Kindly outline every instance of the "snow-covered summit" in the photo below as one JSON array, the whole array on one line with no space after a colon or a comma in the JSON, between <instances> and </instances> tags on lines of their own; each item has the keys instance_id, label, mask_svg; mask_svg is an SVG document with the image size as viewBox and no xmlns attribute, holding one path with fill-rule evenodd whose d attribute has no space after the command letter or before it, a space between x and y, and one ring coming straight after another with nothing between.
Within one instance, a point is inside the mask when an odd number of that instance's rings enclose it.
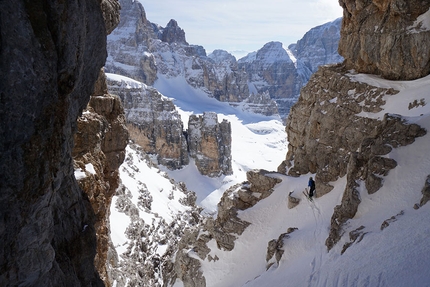
<instances>
[{"instance_id":1,"label":"snow-covered summit","mask_svg":"<svg viewBox=\"0 0 430 287\"><path fill-rule=\"evenodd\" d=\"M282 62L293 63L293 60L290 58L289 54L281 42L280 42L272 41L274 42L269 42L265 44L262 48L258 50L254 61L259 61L263 63L263 67L266 67L276 62Z\"/></svg>"},{"instance_id":2,"label":"snow-covered summit","mask_svg":"<svg viewBox=\"0 0 430 287\"><path fill-rule=\"evenodd\" d=\"M149 21L141 4L137 1L121 0L121 22L118 27L108 38L108 58L106 62L106 72L125 75L146 84L161 88L161 82L177 82L179 78L183 78L190 87L201 90L208 96L257 113L274 115L279 114L283 119L287 116L291 103L297 99L300 89L309 78L311 72L294 53L286 48L279 42L269 42L256 52L252 53L237 61L234 56L225 51L215 50L207 56L205 48L197 45L190 45L186 42L185 33L173 18L164 28ZM259 103L262 98L270 102L267 110ZM331 63L332 58L328 57L326 62L320 62L324 64ZM174 99L174 94L164 94Z\"/></svg>"},{"instance_id":3,"label":"snow-covered summit","mask_svg":"<svg viewBox=\"0 0 430 287\"><path fill-rule=\"evenodd\" d=\"M216 49L218 50L215 50L207 56L216 62L227 62L234 63L236 62L236 58L230 53L224 50Z\"/></svg>"}]
</instances>

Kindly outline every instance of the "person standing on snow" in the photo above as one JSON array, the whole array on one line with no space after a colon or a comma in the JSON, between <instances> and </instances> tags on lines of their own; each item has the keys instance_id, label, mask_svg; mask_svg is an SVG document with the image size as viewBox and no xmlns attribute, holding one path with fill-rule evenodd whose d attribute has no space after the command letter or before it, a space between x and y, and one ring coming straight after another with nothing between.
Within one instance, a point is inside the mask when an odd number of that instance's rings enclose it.
<instances>
[{"instance_id":1,"label":"person standing on snow","mask_svg":"<svg viewBox=\"0 0 430 287\"><path fill-rule=\"evenodd\" d=\"M311 200L314 194L315 188L315 183L312 177L309 178L308 187L310 188L309 193L309 197Z\"/></svg>"}]
</instances>

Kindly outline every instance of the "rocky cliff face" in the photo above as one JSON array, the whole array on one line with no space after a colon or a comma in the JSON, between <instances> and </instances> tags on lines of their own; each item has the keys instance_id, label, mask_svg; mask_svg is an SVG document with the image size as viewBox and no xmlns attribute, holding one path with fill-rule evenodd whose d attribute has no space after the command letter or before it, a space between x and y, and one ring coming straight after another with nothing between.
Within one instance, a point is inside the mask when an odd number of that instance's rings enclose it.
<instances>
[{"instance_id":1,"label":"rocky cliff face","mask_svg":"<svg viewBox=\"0 0 430 287\"><path fill-rule=\"evenodd\" d=\"M384 102L382 97L397 93L397 91L380 88L354 80L354 75L350 74L343 65L320 68L318 72L314 74L307 86L303 88L299 100L293 107L288 118L286 129L289 141L289 149L286 160L278 170L294 176L310 173L316 174L316 183L317 197L325 194L333 188L328 183L346 175L348 179L348 187L345 192L342 208L343 212L335 211L333 222L333 229L328 244L329 249L334 245L341 232L339 227L355 214L359 201L355 182L359 180L363 181L369 193L374 193L382 186L383 176L396 166L396 161L383 157L394 148L412 143L415 138L426 134L425 130L414 124L409 124L400 117L393 115L387 115L383 118L377 119L367 117L360 114L379 112Z\"/></svg>"},{"instance_id":2,"label":"rocky cliff face","mask_svg":"<svg viewBox=\"0 0 430 287\"><path fill-rule=\"evenodd\" d=\"M134 87L127 86L125 82L109 80L109 90L113 93L119 95L124 105L127 120L132 139L138 144L142 146L145 152L157 155L158 163L166 166L171 169L178 169L189 163L186 139L183 132L183 124L181 118L172 101L160 94L156 89L147 86L143 84L139 84Z\"/></svg>"},{"instance_id":3,"label":"rocky cliff face","mask_svg":"<svg viewBox=\"0 0 430 287\"><path fill-rule=\"evenodd\" d=\"M173 19L172 18L164 29L162 29L161 35L161 39L162 41L170 44L175 43L181 44L188 45L188 44L185 38L185 34L184 30L179 27L177 21Z\"/></svg>"},{"instance_id":4,"label":"rocky cliff face","mask_svg":"<svg viewBox=\"0 0 430 287\"><path fill-rule=\"evenodd\" d=\"M195 161L197 167L201 174L213 177L223 174L227 175L232 174L231 157L231 124L226 120L224 120L220 123L218 123L218 118L216 113L212 112L207 112L201 116L191 115L189 119L187 132L188 136L187 141L190 155Z\"/></svg>"},{"instance_id":5,"label":"rocky cliff face","mask_svg":"<svg viewBox=\"0 0 430 287\"><path fill-rule=\"evenodd\" d=\"M277 100L278 108L281 115L287 115L292 104L296 99L301 87L306 83L307 79L304 75L310 75L310 73L299 73L297 67L298 67L297 60L292 55L291 51L283 47L282 43L278 42L269 42L256 52L248 55L238 61L239 68L245 71L248 76L248 81L252 88L250 93L261 94L267 93L272 98Z\"/></svg>"},{"instance_id":6,"label":"rocky cliff face","mask_svg":"<svg viewBox=\"0 0 430 287\"><path fill-rule=\"evenodd\" d=\"M371 0L352 1L342 0L340 4L344 10L339 52L346 60L346 69L354 69L358 72L376 74L388 79L398 80L402 79L409 80L422 77L430 73L430 54L427 46L421 44L429 42L430 36L430 30L423 14L428 13L430 3L426 1L385 0L381 1Z\"/></svg>"},{"instance_id":7,"label":"rocky cliff face","mask_svg":"<svg viewBox=\"0 0 430 287\"><path fill-rule=\"evenodd\" d=\"M0 134L1 205L0 216L0 286L103 286L102 282L94 266L94 258L96 253L95 214L87 195L82 191L75 180L72 157L73 135L77 130L76 120L87 104L106 57L106 28L112 25L104 21L102 7L116 9L113 1L69 1L66 6L54 1L4 1L0 3L1 32L0 67L1 79Z\"/></svg>"},{"instance_id":8,"label":"rocky cliff face","mask_svg":"<svg viewBox=\"0 0 430 287\"><path fill-rule=\"evenodd\" d=\"M405 28L418 18L419 13L414 3L406 4L400 1L340 1L344 9L344 18L340 51L345 58L344 64L320 68L311 78L308 84L303 88L299 99L292 109L288 118L286 129L289 141L289 149L286 159L278 170L295 176L311 173L316 174L316 195L320 197L331 190L330 182L347 175L347 183L341 204L335 208L332 219L330 233L325 245L330 249L339 241L345 223L354 216L360 203L359 185L361 181L369 194L377 192L383 184L383 179L397 164L395 160L385 156L394 148L411 144L416 138L426 134L426 130L415 124L411 124L400 116L387 114L379 118L366 116L381 111L384 104L383 98L395 94L399 91L374 86L370 83L355 80L356 74L351 69L363 72L380 74L388 78L407 79L428 74L427 68L421 66L418 70L417 61L410 59L404 41L419 41L424 36L419 33L411 33ZM399 45L390 45L388 54L387 46L394 38L399 40ZM378 41L370 43L370 34L376 34ZM389 55L397 55L396 61L388 60ZM427 12L428 7L421 12Z\"/></svg>"},{"instance_id":9,"label":"rocky cliff face","mask_svg":"<svg viewBox=\"0 0 430 287\"><path fill-rule=\"evenodd\" d=\"M87 195L95 212L96 220L95 226L97 238L97 251L95 263L97 269L106 286L110 286L110 280L107 267L107 254L110 241L109 212L112 198L120 182L118 170L125 157L125 150L128 140L128 133L125 123L124 111L119 97L107 94L106 78L102 69L89 103L82 116L78 120L77 132L74 137L75 145L72 153L75 167L75 176L79 185Z\"/></svg>"},{"instance_id":10,"label":"rocky cliff face","mask_svg":"<svg viewBox=\"0 0 430 287\"><path fill-rule=\"evenodd\" d=\"M231 160L231 130L230 123L224 119L220 124L216 113L205 113L201 116L191 115L188 122L188 129L184 131L182 120L172 101L160 94L156 89L137 82L133 87L121 80L109 79L109 89L113 94L118 94L123 102L130 133L133 140L143 148L145 152L156 155L158 163L167 167L172 170L181 168L190 163L190 157L194 159L198 170L203 174L213 177L223 174L227 175L232 173Z\"/></svg>"},{"instance_id":11,"label":"rocky cliff face","mask_svg":"<svg viewBox=\"0 0 430 287\"><path fill-rule=\"evenodd\" d=\"M318 67L323 65L343 62L343 58L338 53L338 46L340 38L340 33L342 18L339 18L334 21L313 28L306 33L303 38L288 47L294 55L294 57L300 61L311 73L315 73L318 69ZM302 69L298 72L307 73L306 69ZM310 78L310 74L307 77L308 80Z\"/></svg>"}]
</instances>

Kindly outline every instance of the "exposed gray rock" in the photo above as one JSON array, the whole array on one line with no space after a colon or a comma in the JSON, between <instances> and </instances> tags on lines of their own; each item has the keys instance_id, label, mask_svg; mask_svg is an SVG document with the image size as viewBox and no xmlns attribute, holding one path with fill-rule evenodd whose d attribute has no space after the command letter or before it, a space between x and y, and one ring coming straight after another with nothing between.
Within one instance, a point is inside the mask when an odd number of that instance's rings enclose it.
<instances>
[{"instance_id":1,"label":"exposed gray rock","mask_svg":"<svg viewBox=\"0 0 430 287\"><path fill-rule=\"evenodd\" d=\"M189 153L192 158L194 158L196 165L201 174L213 177L223 174L227 175L232 173L231 158L231 124L225 119L220 123L218 123L218 118L216 113L212 112L205 112L202 116L192 115L189 117L187 134L188 134L187 138Z\"/></svg>"},{"instance_id":2,"label":"exposed gray rock","mask_svg":"<svg viewBox=\"0 0 430 287\"><path fill-rule=\"evenodd\" d=\"M302 62L304 66L308 68L311 73L315 73L319 67L328 64L342 63L344 58L337 53L340 37L340 33L342 18L339 18L334 21L312 28L295 44L293 44L288 47L293 53L296 58ZM310 75L306 78L310 79Z\"/></svg>"},{"instance_id":3,"label":"exposed gray rock","mask_svg":"<svg viewBox=\"0 0 430 287\"><path fill-rule=\"evenodd\" d=\"M278 178L270 176L272 175L276 175L276 173L267 171L267 170L260 169L258 170L252 170L247 172L246 174L248 182L250 183L249 190L253 192L262 194L262 200L272 193L274 186L282 181L282 180Z\"/></svg>"},{"instance_id":4,"label":"exposed gray rock","mask_svg":"<svg viewBox=\"0 0 430 287\"><path fill-rule=\"evenodd\" d=\"M338 242L343 234L343 226L349 219L353 218L357 211L359 203L361 202L360 192L356 189L359 186L356 180L358 178L362 175L364 162L360 159L356 153L352 153L348 164L347 179L347 185L344 192L342 199L341 204L336 206L333 213L331 220L331 225L329 235L326 241L326 245L329 250Z\"/></svg>"},{"instance_id":5,"label":"exposed gray rock","mask_svg":"<svg viewBox=\"0 0 430 287\"><path fill-rule=\"evenodd\" d=\"M280 165L279 170L284 170L292 176L309 173L316 173L316 188L318 198L331 190L329 183L345 175L347 171L347 163L351 154L358 150L366 159L367 163L366 172L370 171L367 182L369 192L373 192L380 188L381 176L385 176L387 171L395 166L394 161L380 156L391 152L391 147L396 147L412 143L415 138L426 134L425 130L416 125L409 125L406 121L395 115L387 115L381 120L357 116L361 112L377 112L381 110L380 106L384 103L383 96L397 93L396 91L379 88L351 80L342 65L321 67L318 72L314 74L308 84L302 89L301 96L290 112L286 128L289 141L289 149L285 162Z\"/></svg>"},{"instance_id":6,"label":"exposed gray rock","mask_svg":"<svg viewBox=\"0 0 430 287\"><path fill-rule=\"evenodd\" d=\"M383 177L387 175L389 170L396 166L396 161L383 157L394 148L410 144L418 137L423 136L427 131L414 124L410 125L401 117L394 115L386 115L380 120L356 116L361 112L377 112L381 110L380 106L384 103L383 96L396 93L396 91L383 89L352 81L342 65L337 66L323 67L312 77L307 86L303 88L300 99L292 109L289 116L286 129L289 141L289 149L286 161L280 165L279 170L284 170L291 175L297 175L311 173L316 173L316 193L318 197L324 195L333 188L328 184L347 174L348 181L342 204L336 207L332 219L332 225L329 237L326 244L329 249L339 240L342 233L342 226L348 219L353 217L361 200L355 186L357 180L363 180L369 193L375 192L382 186Z\"/></svg>"},{"instance_id":7,"label":"exposed gray rock","mask_svg":"<svg viewBox=\"0 0 430 287\"><path fill-rule=\"evenodd\" d=\"M292 192L290 192L288 198L288 208L291 209L297 206L300 202L300 198L295 198L297 197L292 196Z\"/></svg>"},{"instance_id":8,"label":"exposed gray rock","mask_svg":"<svg viewBox=\"0 0 430 287\"><path fill-rule=\"evenodd\" d=\"M280 115L285 118L290 108L297 99L300 90L319 65L339 62L341 58L337 53L337 45L339 37L339 20L332 23L328 23L312 30L300 41L293 45L297 50L291 51L283 47L281 42L269 42L259 50L237 61L234 56L223 50L216 50L207 56L203 47L187 43L184 32L175 20L171 20L165 28L148 21L143 7L138 1L126 0L121 0L121 22L116 30L108 38L109 57L106 64L106 70L111 73L121 74L143 82L149 85L153 85L158 76L169 79L176 77L183 77L190 86L201 89L211 97L249 111L266 115Z\"/></svg>"},{"instance_id":9,"label":"exposed gray rock","mask_svg":"<svg viewBox=\"0 0 430 287\"><path fill-rule=\"evenodd\" d=\"M108 37L108 43L107 47L109 52L109 56L105 64L106 72L120 74L142 81L150 85L152 85L156 78L157 70L154 57L148 51L150 47L152 39L158 39L159 29L147 20L145 11L139 1L127 0L120 0L121 9L120 22L117 27ZM119 65L112 65L113 61L121 64Z\"/></svg>"},{"instance_id":10,"label":"exposed gray rock","mask_svg":"<svg viewBox=\"0 0 430 287\"><path fill-rule=\"evenodd\" d=\"M85 172L85 176L77 179L79 185L87 195L90 201L96 216L97 254L96 253L95 264L97 269L106 286L111 286L108 275L107 258L110 236L109 212L111 200L119 184L119 175L118 170L124 159L125 155L125 148L128 142L128 133L125 123L124 111L120 99L116 96L107 94L106 82L106 78L102 69L99 76L94 92L87 107L77 123L77 132L74 138L75 145L72 153L75 169L80 173ZM86 170L89 163L94 170Z\"/></svg>"},{"instance_id":11,"label":"exposed gray rock","mask_svg":"<svg viewBox=\"0 0 430 287\"><path fill-rule=\"evenodd\" d=\"M171 19L167 25L162 31L161 38L162 41L170 44L175 43L181 44L188 45L185 38L185 34L184 30L179 27L177 21L173 19Z\"/></svg>"},{"instance_id":12,"label":"exposed gray rock","mask_svg":"<svg viewBox=\"0 0 430 287\"><path fill-rule=\"evenodd\" d=\"M284 253L285 247L284 249L285 240L291 237L290 236L289 234L293 232L299 228L293 228L289 227L286 233L282 233L278 238L277 240L275 239L269 241L267 249L266 258L266 262L268 262L266 269L269 269L274 263L275 262L270 262L273 257L275 257L276 262L278 265Z\"/></svg>"},{"instance_id":13,"label":"exposed gray rock","mask_svg":"<svg viewBox=\"0 0 430 287\"><path fill-rule=\"evenodd\" d=\"M176 254L176 259L174 265L175 271L178 277L183 283L185 287L206 287L206 280L200 268L201 266L200 261L196 258L194 258L197 248L195 247L190 250L189 248L192 244L197 242L198 230L194 229L195 230L186 230L183 237L180 242L178 246L178 250Z\"/></svg>"},{"instance_id":14,"label":"exposed gray rock","mask_svg":"<svg viewBox=\"0 0 430 287\"><path fill-rule=\"evenodd\" d=\"M402 216L403 214L404 216L404 212L403 210L399 212L396 216L392 216L392 217L384 221L381 225L380 229L381 231L388 227L390 224L391 223L397 221L398 217Z\"/></svg>"},{"instance_id":15,"label":"exposed gray rock","mask_svg":"<svg viewBox=\"0 0 430 287\"><path fill-rule=\"evenodd\" d=\"M72 157L73 135L76 131L76 120L88 103L97 78L106 58L106 28L100 1L93 0L60 2L56 1L18 1L0 1L1 36L0 63L0 92L1 96L0 113L0 180L1 184L0 201L0 286L103 286L94 266L94 258L96 253L95 216L87 196L82 191L75 180Z\"/></svg>"},{"instance_id":16,"label":"exposed gray rock","mask_svg":"<svg viewBox=\"0 0 430 287\"><path fill-rule=\"evenodd\" d=\"M187 149L187 142L183 132L183 124L181 118L172 101L163 96L155 89L142 84L135 87L130 87L126 83L110 80L109 83L109 91L120 96L124 106L126 118L132 139L142 147L146 153L156 154L158 163L163 165L171 169L178 169L189 163L189 159Z\"/></svg>"},{"instance_id":17,"label":"exposed gray rock","mask_svg":"<svg viewBox=\"0 0 430 287\"><path fill-rule=\"evenodd\" d=\"M343 254L352 244L361 242L361 241L363 238L367 233L367 232L362 231L365 227L363 226L361 226L356 229L350 232L349 235L350 241L344 244L343 248L342 249L341 254Z\"/></svg>"},{"instance_id":18,"label":"exposed gray rock","mask_svg":"<svg viewBox=\"0 0 430 287\"><path fill-rule=\"evenodd\" d=\"M430 31L424 28L422 20L420 21L419 16L427 12L430 6L429 1L413 0L383 0L379 1L365 0L342 0L338 2L344 9L339 52L345 59L347 69L353 69L361 73L378 74L387 79L408 80L419 78L428 75L430 71L430 55L427 45L421 45L430 41Z\"/></svg>"},{"instance_id":19,"label":"exposed gray rock","mask_svg":"<svg viewBox=\"0 0 430 287\"><path fill-rule=\"evenodd\" d=\"M281 115L287 115L290 108L286 99L296 99L300 92L301 87L305 84L308 78L303 74L298 72L295 62L291 58L287 51L280 42L269 42L256 52L248 55L238 61L238 66L240 70L244 70L248 76L248 83L254 88L249 92L261 94L268 93L272 99L276 99L278 104L278 109ZM305 73L309 76L311 73Z\"/></svg>"},{"instance_id":20,"label":"exposed gray rock","mask_svg":"<svg viewBox=\"0 0 430 287\"><path fill-rule=\"evenodd\" d=\"M105 26L107 34L109 34L116 28L120 21L120 3L116 0L102 0L101 2L101 6L105 23Z\"/></svg>"},{"instance_id":21,"label":"exposed gray rock","mask_svg":"<svg viewBox=\"0 0 430 287\"><path fill-rule=\"evenodd\" d=\"M349 219L353 218L361 201L359 193L356 188L359 181L364 181L367 190L369 194L373 193L380 189L383 183L383 177L387 175L389 170L395 168L397 164L394 160L373 154L381 152L389 153L393 148L410 144L418 137L425 135L427 131L415 124L410 125L403 119L397 116L391 116L386 114L381 122L376 126L373 134L376 137L364 139L358 153L351 152L350 160L348 164L347 175L347 183L341 204L335 207L331 222L331 227L329 235L326 241L326 245L329 250L337 243L341 236L343 231L342 227ZM378 148L374 146L377 145L383 146L390 145L390 148Z\"/></svg>"},{"instance_id":22,"label":"exposed gray rock","mask_svg":"<svg viewBox=\"0 0 430 287\"><path fill-rule=\"evenodd\" d=\"M204 278L198 278L200 263L196 258L205 256L209 253L204 236L200 236L198 240L195 226L202 220L201 209L195 205L195 193L187 190L184 184L169 180L171 184L167 190L150 190L141 180L138 166L145 164L153 169L157 168L141 147L135 144L129 144L128 150L133 151L127 153L125 161L121 168L122 172L128 173L129 179L128 185L132 179L136 181L130 186L138 191L138 196L132 193L127 186L122 185L117 189L114 209L130 219L125 234L127 241L123 243L126 251L119 254L109 253L110 275L118 287L131 286L152 286L157 287L174 285L175 279L190 275L193 282L204 282ZM167 211L169 215L166 219L151 207L154 193L165 192L167 203L183 204L179 210ZM190 251L189 241L196 242L195 249ZM176 251L184 249L182 253Z\"/></svg>"}]
</instances>

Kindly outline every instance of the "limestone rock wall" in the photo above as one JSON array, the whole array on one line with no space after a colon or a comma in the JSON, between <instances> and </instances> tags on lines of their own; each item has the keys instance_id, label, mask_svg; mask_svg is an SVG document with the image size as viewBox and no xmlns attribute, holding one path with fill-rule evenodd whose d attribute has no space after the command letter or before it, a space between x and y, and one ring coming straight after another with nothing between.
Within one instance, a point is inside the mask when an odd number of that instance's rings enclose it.
<instances>
[{"instance_id":1,"label":"limestone rock wall","mask_svg":"<svg viewBox=\"0 0 430 287\"><path fill-rule=\"evenodd\" d=\"M341 204L334 208L329 235L325 243L329 251L341 238L344 224L354 216L360 203L358 188L360 182L364 183L368 193L377 192L383 183L383 177L397 165L396 161L385 156L394 148L413 143L416 137L424 136L427 131L416 124L410 124L399 116L387 114L380 118L369 118L364 115L368 112L373 113L380 111L386 97L397 93L397 91L384 89L353 80L355 72L377 74L389 79L414 79L428 75L430 71L428 47L424 43L429 42L429 33L425 21L430 6L429 2L393 0L380 1L370 0L357 1L341 0L340 4L344 10L339 52L345 59L344 63L335 66L321 67L311 78L307 85L303 88L299 99L292 109L287 121L286 129L289 141L289 150L285 161L279 166L278 170L293 175L316 173L316 196L321 196L333 189L328 183L346 175L347 182Z\"/></svg>"},{"instance_id":2,"label":"limestone rock wall","mask_svg":"<svg viewBox=\"0 0 430 287\"><path fill-rule=\"evenodd\" d=\"M238 62L239 69L245 71L248 78L249 85L254 88L250 93L262 94L266 93L277 102L279 113L284 116L288 114L291 105L288 100L296 100L301 88L307 80L311 73L308 69L304 74L297 67L302 64L293 61L287 51L280 42L269 42L256 52L241 59Z\"/></svg>"},{"instance_id":3,"label":"limestone rock wall","mask_svg":"<svg viewBox=\"0 0 430 287\"><path fill-rule=\"evenodd\" d=\"M78 120L78 130L75 136L75 145L73 151L75 174L79 185L88 196L96 216L97 251L95 263L97 269L106 286L111 286L106 265L109 242L110 242L109 213L112 198L120 182L118 170L125 157L125 148L128 142L128 132L125 123L124 109L118 96L107 94L106 78L102 69L97 82L95 90L86 109Z\"/></svg>"},{"instance_id":4,"label":"limestone rock wall","mask_svg":"<svg viewBox=\"0 0 430 287\"><path fill-rule=\"evenodd\" d=\"M201 116L191 115L188 124L188 136L187 141L190 155L195 161L197 168L204 175L215 176L232 174L231 157L231 124L226 120L224 120L220 123L218 123L218 118L216 113L212 112L207 112Z\"/></svg>"},{"instance_id":5,"label":"limestone rock wall","mask_svg":"<svg viewBox=\"0 0 430 287\"><path fill-rule=\"evenodd\" d=\"M339 43L339 53L345 58L347 69L354 69L358 72L376 74L388 79L402 80L409 80L427 76L430 72L430 53L427 46L422 44L430 41L430 32L423 21L424 14L428 12L430 5L429 1L411 0L340 0L340 4L344 9L341 33L341 39Z\"/></svg>"},{"instance_id":6,"label":"limestone rock wall","mask_svg":"<svg viewBox=\"0 0 430 287\"><path fill-rule=\"evenodd\" d=\"M191 115L188 122L188 129L184 131L182 120L172 101L162 95L154 88L141 84L132 87L124 82L111 79L109 83L109 89L111 93L118 94L123 102L130 134L133 141L142 146L145 152L157 155L157 162L173 170L181 168L190 163L190 157L194 159L198 169L202 174L214 177L223 174L227 175L232 173L231 160L231 125L226 119L219 124L217 114L212 112L205 113L201 116Z\"/></svg>"},{"instance_id":7,"label":"limestone rock wall","mask_svg":"<svg viewBox=\"0 0 430 287\"><path fill-rule=\"evenodd\" d=\"M162 95L155 89L142 84L137 87L128 87L125 83L111 80L109 83L109 90L113 93L119 95L124 105L126 113L126 119L129 127L131 138L144 149L145 152L157 155L158 163L166 166L171 169L178 169L189 163L187 147L187 142L183 130L183 124L181 118L172 101Z\"/></svg>"},{"instance_id":8,"label":"limestone rock wall","mask_svg":"<svg viewBox=\"0 0 430 287\"><path fill-rule=\"evenodd\" d=\"M286 160L279 168L279 172L288 172L291 176L309 173L316 173L317 197L330 191L331 187L328 183L346 175L350 156L358 150L370 156L373 151L375 155L382 155L390 152L389 145L395 146L410 144L416 136L423 136L423 130L415 125L409 125L399 118L392 116L387 116L381 120L359 116L359 112L378 112L384 103L383 96L397 93L397 91L379 88L355 81L342 64L337 66L323 67L311 78L308 85L303 88L298 102L294 105L288 118L286 127L289 143L289 148ZM373 143L372 151L364 149L363 143ZM367 179L368 189L374 191L380 188L372 187L371 180ZM402 133L388 133L390 129L402 130ZM379 167L384 166L392 166L387 162L380 162ZM391 123L396 123L394 128L390 128Z\"/></svg>"},{"instance_id":9,"label":"limestone rock wall","mask_svg":"<svg viewBox=\"0 0 430 287\"><path fill-rule=\"evenodd\" d=\"M318 70L319 66L343 62L343 58L338 53L338 46L340 38L340 30L342 21L342 17L330 22L310 29L296 44L291 44L288 48L293 52L294 56L302 62L304 66L308 68L311 73L314 73ZM309 79L311 74L310 73L308 77Z\"/></svg>"},{"instance_id":10,"label":"limestone rock wall","mask_svg":"<svg viewBox=\"0 0 430 287\"><path fill-rule=\"evenodd\" d=\"M299 100L293 107L288 118L286 127L289 143L289 149L286 159L277 170L295 176L311 173L315 173L316 189L316 197L322 196L332 189L330 182L347 175L347 184L341 204L335 208L332 218L331 229L326 244L329 250L337 243L342 234L342 226L355 215L360 201L357 182L362 181L369 193L373 193L380 189L383 183L383 177L397 165L395 160L385 157L392 149L413 143L416 137L423 136L427 131L415 124L410 124L399 116L386 114L383 118L369 118L358 114L365 112L375 113L381 111L381 107L385 102L383 98L398 93L394 90L376 87L362 82L355 81L353 74L349 73L344 65L322 67L312 77L309 82L302 90Z\"/></svg>"},{"instance_id":11,"label":"limestone rock wall","mask_svg":"<svg viewBox=\"0 0 430 287\"><path fill-rule=\"evenodd\" d=\"M0 1L1 36L0 63L0 92L1 96L0 111L0 243L0 286L103 286L102 282L94 266L94 259L96 252L95 214L87 195L82 191L75 180L72 157L73 135L77 128L76 120L89 101L96 80L106 58L106 27L100 0L68 1L66 6L57 1L18 1Z\"/></svg>"}]
</instances>

